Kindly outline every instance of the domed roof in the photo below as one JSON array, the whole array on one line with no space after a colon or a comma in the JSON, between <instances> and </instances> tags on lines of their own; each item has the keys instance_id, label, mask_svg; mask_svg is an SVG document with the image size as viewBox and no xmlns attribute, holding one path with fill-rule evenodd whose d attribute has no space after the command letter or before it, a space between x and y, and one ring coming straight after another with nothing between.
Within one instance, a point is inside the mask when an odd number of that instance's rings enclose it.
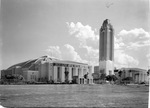
<instances>
[{"instance_id":1,"label":"domed roof","mask_svg":"<svg viewBox=\"0 0 150 108\"><path fill-rule=\"evenodd\" d=\"M58 59L52 57L45 55L47 56L38 57L40 58L30 60L16 64L6 69L9 70L17 67L24 68L29 68L34 64L36 64L42 61L49 61L54 62L52 61L57 61Z\"/></svg>"}]
</instances>

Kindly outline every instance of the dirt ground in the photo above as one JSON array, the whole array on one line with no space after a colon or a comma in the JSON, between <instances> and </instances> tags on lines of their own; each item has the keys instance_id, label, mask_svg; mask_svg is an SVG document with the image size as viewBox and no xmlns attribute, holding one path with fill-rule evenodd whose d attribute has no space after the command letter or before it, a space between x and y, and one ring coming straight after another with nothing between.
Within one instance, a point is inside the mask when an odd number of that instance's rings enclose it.
<instances>
[{"instance_id":1,"label":"dirt ground","mask_svg":"<svg viewBox=\"0 0 150 108\"><path fill-rule=\"evenodd\" d=\"M130 107L143 108L147 108L148 106L148 96L149 90L148 86L140 85L126 85L128 86L120 85L111 85L107 84L103 85L98 84L94 84L92 85L0 85L0 104L5 107Z\"/></svg>"}]
</instances>

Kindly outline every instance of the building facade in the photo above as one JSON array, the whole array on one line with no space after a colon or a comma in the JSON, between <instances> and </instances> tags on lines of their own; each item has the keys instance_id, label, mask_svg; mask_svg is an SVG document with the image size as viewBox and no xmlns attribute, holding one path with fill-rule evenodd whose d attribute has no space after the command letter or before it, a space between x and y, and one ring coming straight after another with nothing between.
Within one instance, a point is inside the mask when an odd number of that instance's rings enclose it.
<instances>
[{"instance_id":1,"label":"building facade","mask_svg":"<svg viewBox=\"0 0 150 108\"><path fill-rule=\"evenodd\" d=\"M131 83L135 83L139 84L144 82L145 83L149 83L149 79L147 78L149 78L147 72L147 70L136 68L122 68L120 69L118 70L120 71L115 72L115 75L122 80L128 77L132 78L132 79Z\"/></svg>"},{"instance_id":2,"label":"building facade","mask_svg":"<svg viewBox=\"0 0 150 108\"><path fill-rule=\"evenodd\" d=\"M92 66L90 66L87 64L77 62L60 60L46 56L44 56L37 59L31 60L30 60L12 66L7 69L2 71L2 76L4 79L5 75L9 75L18 74L23 76L25 81L30 81L43 82L52 81L55 83L63 83L67 82L70 83L73 81L75 81L75 83L82 84L91 84L93 83L92 70Z\"/></svg>"},{"instance_id":3,"label":"building facade","mask_svg":"<svg viewBox=\"0 0 150 108\"><path fill-rule=\"evenodd\" d=\"M99 42L99 67L100 73L105 73L106 75L110 75L114 74L114 31L113 27L110 22L111 21L107 19L105 20L104 21L100 29L99 37L100 35Z\"/></svg>"}]
</instances>

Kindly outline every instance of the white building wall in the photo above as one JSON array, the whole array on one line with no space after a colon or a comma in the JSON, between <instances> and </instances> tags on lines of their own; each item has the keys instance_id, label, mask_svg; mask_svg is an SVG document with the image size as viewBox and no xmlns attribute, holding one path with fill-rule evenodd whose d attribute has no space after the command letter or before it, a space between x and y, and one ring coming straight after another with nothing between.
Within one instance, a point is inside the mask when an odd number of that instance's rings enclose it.
<instances>
[{"instance_id":1,"label":"white building wall","mask_svg":"<svg viewBox=\"0 0 150 108\"><path fill-rule=\"evenodd\" d=\"M80 79L82 76L82 68L78 68L78 75Z\"/></svg>"},{"instance_id":2,"label":"white building wall","mask_svg":"<svg viewBox=\"0 0 150 108\"><path fill-rule=\"evenodd\" d=\"M99 67L101 66L94 66L94 73L99 73L100 72Z\"/></svg>"},{"instance_id":3,"label":"white building wall","mask_svg":"<svg viewBox=\"0 0 150 108\"><path fill-rule=\"evenodd\" d=\"M78 68L76 66L75 71L75 75L73 76L78 76Z\"/></svg>"},{"instance_id":4,"label":"white building wall","mask_svg":"<svg viewBox=\"0 0 150 108\"><path fill-rule=\"evenodd\" d=\"M148 77L146 72L139 72L139 78L138 83L144 82L148 83Z\"/></svg>"},{"instance_id":5,"label":"white building wall","mask_svg":"<svg viewBox=\"0 0 150 108\"><path fill-rule=\"evenodd\" d=\"M38 81L39 76L38 78L39 75L39 72L37 71L28 70L26 71L27 73L27 81Z\"/></svg>"},{"instance_id":6,"label":"white building wall","mask_svg":"<svg viewBox=\"0 0 150 108\"><path fill-rule=\"evenodd\" d=\"M1 78L1 69L0 71L0 80Z\"/></svg>"},{"instance_id":7,"label":"white building wall","mask_svg":"<svg viewBox=\"0 0 150 108\"><path fill-rule=\"evenodd\" d=\"M69 67L69 81L72 81L72 67Z\"/></svg>"},{"instance_id":8,"label":"white building wall","mask_svg":"<svg viewBox=\"0 0 150 108\"><path fill-rule=\"evenodd\" d=\"M129 72L129 77L132 77L132 72Z\"/></svg>"},{"instance_id":9,"label":"white building wall","mask_svg":"<svg viewBox=\"0 0 150 108\"><path fill-rule=\"evenodd\" d=\"M81 71L81 76L83 79L84 73L84 68L82 66Z\"/></svg>"},{"instance_id":10,"label":"white building wall","mask_svg":"<svg viewBox=\"0 0 150 108\"><path fill-rule=\"evenodd\" d=\"M113 61L108 60L106 61L100 61L99 64L99 68L100 70L104 70L104 73L106 73L106 75L114 74L114 66ZM109 72L110 70L111 72L112 73Z\"/></svg>"},{"instance_id":11,"label":"white building wall","mask_svg":"<svg viewBox=\"0 0 150 108\"><path fill-rule=\"evenodd\" d=\"M86 71L86 68L83 68L83 77L86 73L87 72L89 71Z\"/></svg>"},{"instance_id":12,"label":"white building wall","mask_svg":"<svg viewBox=\"0 0 150 108\"><path fill-rule=\"evenodd\" d=\"M141 82L141 73L139 73L139 82Z\"/></svg>"},{"instance_id":13,"label":"white building wall","mask_svg":"<svg viewBox=\"0 0 150 108\"><path fill-rule=\"evenodd\" d=\"M41 67L40 74L41 72L40 77L41 78L45 79L47 76L48 71L47 73L48 70L48 67L46 66L48 66L45 61L42 61L41 63Z\"/></svg>"},{"instance_id":14,"label":"white building wall","mask_svg":"<svg viewBox=\"0 0 150 108\"><path fill-rule=\"evenodd\" d=\"M54 82L57 82L57 68L59 67L55 66L54 67L54 72L53 70L54 74L53 73L54 76Z\"/></svg>"},{"instance_id":15,"label":"white building wall","mask_svg":"<svg viewBox=\"0 0 150 108\"><path fill-rule=\"evenodd\" d=\"M64 82L65 80L65 76L64 71L65 73L65 67L61 67L61 82Z\"/></svg>"},{"instance_id":16,"label":"white building wall","mask_svg":"<svg viewBox=\"0 0 150 108\"><path fill-rule=\"evenodd\" d=\"M48 79L49 81L53 79L53 64L51 63L49 64L49 68Z\"/></svg>"}]
</instances>

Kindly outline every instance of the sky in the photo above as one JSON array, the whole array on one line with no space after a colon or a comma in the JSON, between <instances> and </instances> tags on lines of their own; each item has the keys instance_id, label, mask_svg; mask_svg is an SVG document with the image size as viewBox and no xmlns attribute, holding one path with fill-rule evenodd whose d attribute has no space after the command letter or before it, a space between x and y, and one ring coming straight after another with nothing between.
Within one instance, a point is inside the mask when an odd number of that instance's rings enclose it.
<instances>
[{"instance_id":1,"label":"sky","mask_svg":"<svg viewBox=\"0 0 150 108\"><path fill-rule=\"evenodd\" d=\"M68 60L86 63L95 66L99 64L99 30L102 24L105 19L109 19L115 31L114 37L115 42L114 55L114 67L119 68L126 67L148 69L148 66L150 66L150 44L149 17L149 0L1 0L1 20L0 24L2 34L0 38L0 69L6 69L12 65L17 63L47 55L64 60Z\"/></svg>"}]
</instances>

